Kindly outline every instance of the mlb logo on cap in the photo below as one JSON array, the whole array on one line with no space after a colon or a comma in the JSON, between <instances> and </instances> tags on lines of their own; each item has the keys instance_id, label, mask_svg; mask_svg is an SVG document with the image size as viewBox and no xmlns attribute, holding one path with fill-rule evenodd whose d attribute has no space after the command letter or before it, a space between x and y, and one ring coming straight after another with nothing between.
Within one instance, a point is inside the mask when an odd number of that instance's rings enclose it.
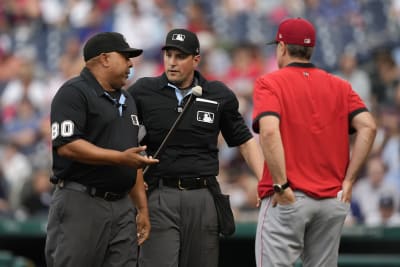
<instances>
[{"instance_id":1,"label":"mlb logo on cap","mask_svg":"<svg viewBox=\"0 0 400 267\"><path fill-rule=\"evenodd\" d=\"M183 42L185 39L185 35L181 34L173 34L172 39L173 40L175 40Z\"/></svg>"},{"instance_id":2,"label":"mlb logo on cap","mask_svg":"<svg viewBox=\"0 0 400 267\"><path fill-rule=\"evenodd\" d=\"M185 29L172 29L167 35L166 39L165 44L162 48L162 50L173 48L178 49L187 54L196 55L200 54L200 46L199 41L195 33L192 32Z\"/></svg>"}]
</instances>

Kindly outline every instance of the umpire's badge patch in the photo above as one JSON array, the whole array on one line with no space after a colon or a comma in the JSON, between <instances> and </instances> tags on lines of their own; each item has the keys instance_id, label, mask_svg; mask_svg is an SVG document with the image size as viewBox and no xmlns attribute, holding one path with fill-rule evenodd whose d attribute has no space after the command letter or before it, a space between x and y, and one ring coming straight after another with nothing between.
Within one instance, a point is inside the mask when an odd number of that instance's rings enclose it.
<instances>
[{"instance_id":1,"label":"umpire's badge patch","mask_svg":"<svg viewBox=\"0 0 400 267\"><path fill-rule=\"evenodd\" d=\"M213 123L214 121L214 113L205 111L197 111L197 121L202 122L209 123Z\"/></svg>"},{"instance_id":2,"label":"umpire's badge patch","mask_svg":"<svg viewBox=\"0 0 400 267\"><path fill-rule=\"evenodd\" d=\"M131 115L131 117L133 125L139 126L139 121L137 115Z\"/></svg>"}]
</instances>

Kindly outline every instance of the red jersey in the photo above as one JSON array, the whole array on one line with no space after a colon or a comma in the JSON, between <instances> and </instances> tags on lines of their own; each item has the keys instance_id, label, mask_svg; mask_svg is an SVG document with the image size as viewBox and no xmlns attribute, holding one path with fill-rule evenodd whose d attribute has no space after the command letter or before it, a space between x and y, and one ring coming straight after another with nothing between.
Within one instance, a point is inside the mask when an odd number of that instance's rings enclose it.
<instances>
[{"instance_id":1,"label":"red jersey","mask_svg":"<svg viewBox=\"0 0 400 267\"><path fill-rule=\"evenodd\" d=\"M260 118L267 115L277 116L280 120L280 129L285 155L287 178L292 189L302 191L311 197L320 198L335 197L341 187L349 161L349 134L354 130L350 128L350 122L355 115L367 110L365 105L360 98L352 89L348 82L317 68L312 63L293 63L283 68L262 76L256 80L254 90L253 130L258 134ZM262 198L273 193L271 175L266 164L265 165L262 179L259 184L258 189L259 196Z\"/></svg>"}]
</instances>

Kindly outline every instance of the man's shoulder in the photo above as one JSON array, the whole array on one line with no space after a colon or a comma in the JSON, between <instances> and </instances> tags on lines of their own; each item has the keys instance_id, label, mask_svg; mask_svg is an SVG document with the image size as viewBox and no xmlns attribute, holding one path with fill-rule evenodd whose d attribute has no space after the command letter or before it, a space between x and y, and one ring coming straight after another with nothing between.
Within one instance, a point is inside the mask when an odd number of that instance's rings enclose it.
<instances>
[{"instance_id":1,"label":"man's shoulder","mask_svg":"<svg viewBox=\"0 0 400 267\"><path fill-rule=\"evenodd\" d=\"M283 69L279 69L273 70L267 73L265 73L259 76L256 80L259 81L267 82L270 81L276 81L286 77L292 71L285 68L281 68Z\"/></svg>"},{"instance_id":2,"label":"man's shoulder","mask_svg":"<svg viewBox=\"0 0 400 267\"><path fill-rule=\"evenodd\" d=\"M233 92L224 82L217 80L213 80L211 81L207 81L202 84L199 84L203 87L204 87L208 94L213 95L226 95L233 94Z\"/></svg>"},{"instance_id":3,"label":"man's shoulder","mask_svg":"<svg viewBox=\"0 0 400 267\"><path fill-rule=\"evenodd\" d=\"M225 89L229 89L225 83L219 80L210 80L212 81L207 81L204 83L210 87L215 87Z\"/></svg>"},{"instance_id":4,"label":"man's shoulder","mask_svg":"<svg viewBox=\"0 0 400 267\"><path fill-rule=\"evenodd\" d=\"M90 83L89 82L89 81L84 78L85 77L79 76L75 76L77 77L74 77L67 81L66 83L72 86L78 87L83 86Z\"/></svg>"},{"instance_id":5,"label":"man's shoulder","mask_svg":"<svg viewBox=\"0 0 400 267\"><path fill-rule=\"evenodd\" d=\"M59 94L73 94L77 92L78 91L82 91L82 89L86 87L86 81L80 76L76 76L64 82L61 86L57 92Z\"/></svg>"},{"instance_id":6,"label":"man's shoulder","mask_svg":"<svg viewBox=\"0 0 400 267\"><path fill-rule=\"evenodd\" d=\"M159 76L155 77L142 77L140 78L131 85L128 89L129 92L135 92L143 90L154 89L163 87L165 85L162 76Z\"/></svg>"}]
</instances>

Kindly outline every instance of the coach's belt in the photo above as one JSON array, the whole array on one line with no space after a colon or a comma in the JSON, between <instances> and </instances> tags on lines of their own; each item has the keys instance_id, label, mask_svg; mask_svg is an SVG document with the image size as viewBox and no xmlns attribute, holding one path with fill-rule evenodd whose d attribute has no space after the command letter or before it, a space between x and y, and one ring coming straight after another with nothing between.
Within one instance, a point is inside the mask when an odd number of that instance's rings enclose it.
<instances>
[{"instance_id":1,"label":"coach's belt","mask_svg":"<svg viewBox=\"0 0 400 267\"><path fill-rule=\"evenodd\" d=\"M160 181L161 179L164 186L176 188L180 190L191 190L205 188L207 187L207 179L214 178L215 180L215 177L193 177L189 178L171 177L160 177Z\"/></svg>"},{"instance_id":2,"label":"coach's belt","mask_svg":"<svg viewBox=\"0 0 400 267\"><path fill-rule=\"evenodd\" d=\"M81 192L85 192L92 196L93 197L98 197L103 199L107 201L116 201L121 199L128 195L126 194L128 193L118 193L110 192L99 190L93 187L86 186L76 182L70 181L60 180L57 185L60 189L68 189Z\"/></svg>"}]
</instances>

